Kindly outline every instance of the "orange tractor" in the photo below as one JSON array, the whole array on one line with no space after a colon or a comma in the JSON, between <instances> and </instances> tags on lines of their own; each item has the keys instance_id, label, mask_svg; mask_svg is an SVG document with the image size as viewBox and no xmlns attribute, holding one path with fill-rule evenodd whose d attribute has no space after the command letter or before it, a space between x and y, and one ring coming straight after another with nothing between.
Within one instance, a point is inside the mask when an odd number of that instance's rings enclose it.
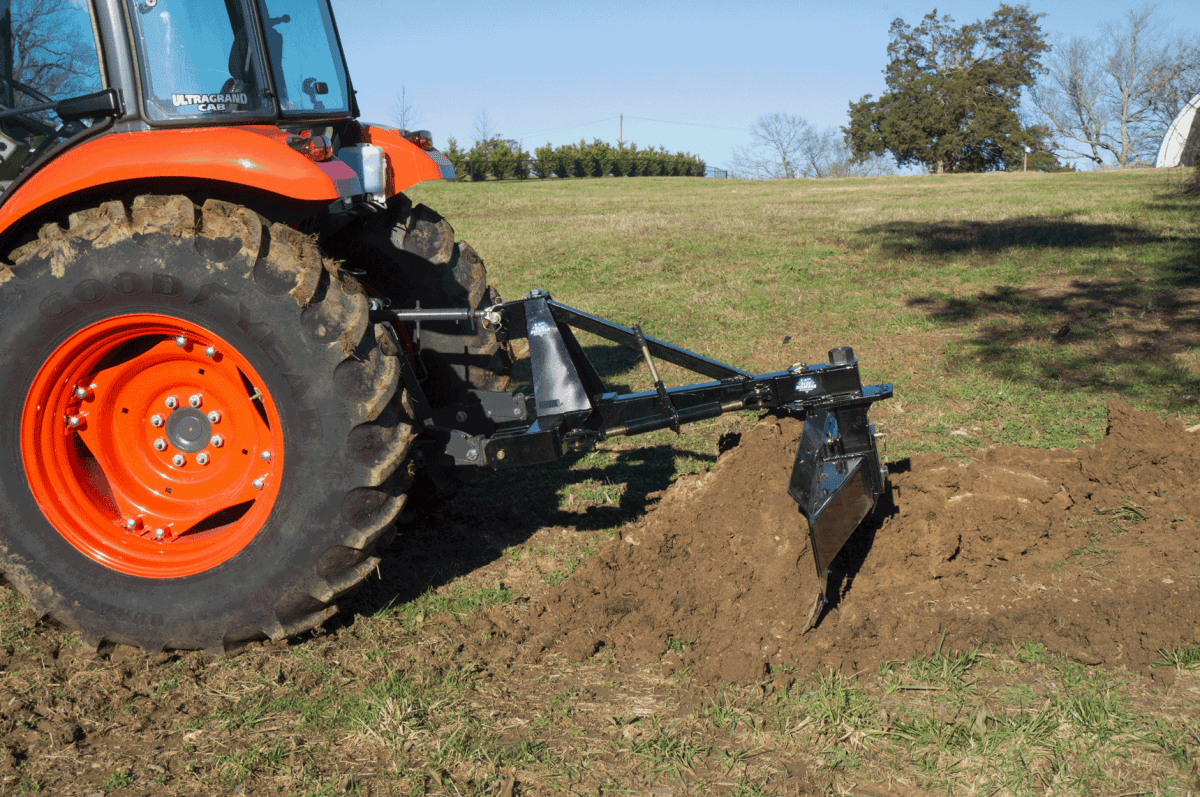
<instances>
[{"instance_id":1,"label":"orange tractor","mask_svg":"<svg viewBox=\"0 0 1200 797\"><path fill-rule=\"evenodd\" d=\"M401 193L420 180L453 178L453 169L423 133L361 123L329 0L89 0L82 4L17 3L0 2L0 175L8 178L0 210L0 572L38 614L79 631L87 645L228 651L254 639L286 637L314 627L377 567L376 546L392 535L418 462L498 469L551 460L606 440L746 409L782 409L806 417L790 491L808 522L816 564L821 573L886 487L868 413L871 403L891 395L891 385L862 386L849 348L830 351L830 362L755 376L558 303L540 290L507 304L488 287L482 262L439 215ZM625 395L608 392L571 331L578 328L641 351L654 377L654 390ZM511 339L528 337L533 375L532 395L507 393ZM668 390L656 376L655 357L692 369L713 381ZM30 36L40 30L71 56L41 61Z\"/></svg>"}]
</instances>

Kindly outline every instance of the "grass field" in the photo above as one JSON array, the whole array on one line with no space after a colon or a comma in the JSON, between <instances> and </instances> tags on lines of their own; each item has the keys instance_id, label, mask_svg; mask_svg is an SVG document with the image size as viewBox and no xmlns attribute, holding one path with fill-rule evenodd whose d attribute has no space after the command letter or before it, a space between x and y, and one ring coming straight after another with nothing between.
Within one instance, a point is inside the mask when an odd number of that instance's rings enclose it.
<instances>
[{"instance_id":1,"label":"grass field","mask_svg":"<svg viewBox=\"0 0 1200 797\"><path fill-rule=\"evenodd\" d=\"M1200 286L1200 232L1196 198L1180 197L1181 172L1148 170L1119 173L959 175L851 180L761 182L662 179L418 185L411 195L444 213L487 260L495 283L508 298L540 286L565 302L628 324L640 321L649 333L754 371L775 370L796 361L823 362L828 348L849 343L860 357L866 380L895 382L898 400L882 407L897 454L997 444L1064 446L1100 434L1106 396L1118 393L1137 405L1200 420L1200 322L1196 303ZM633 372L638 360L620 351L609 372L618 383L645 388ZM956 428L971 434L947 437Z\"/></svg>"},{"instance_id":2,"label":"grass field","mask_svg":"<svg viewBox=\"0 0 1200 797\"><path fill-rule=\"evenodd\" d=\"M445 548L463 551L453 565L430 572L393 550L382 571L325 629L291 644L261 645L225 661L194 652L147 659L122 647L108 659L85 658L71 635L31 624L12 593L0 613L2 730L8 743L0 757L0 794L539 795L543 794L732 795L1194 795L1200 791L1200 647L1169 650L1150 673L1085 667L1033 643L939 654L850 674L831 661L828 674L798 679L784 671L753 687L698 687L682 675L613 668L605 662L498 665L463 654L471 623L497 605L537 600L679 475L710 468L720 434L747 428L756 418L748 412L628 441L551 466L477 476L445 510L420 519ZM1200 199L1183 195L1178 170L1107 173L974 175L775 182L669 178L421 184L409 194L444 214L486 260L493 283L509 300L541 287L563 302L752 371L775 371L798 361L823 362L832 346L853 345L867 381L895 383L895 398L875 406L872 420L886 432L888 460L928 450L959 458L985 446L1075 447L1104 433L1106 401L1115 396L1193 426L1200 423ZM647 390L650 380L636 355L584 339L606 380L618 389ZM667 383L686 376L664 366Z\"/></svg>"}]
</instances>

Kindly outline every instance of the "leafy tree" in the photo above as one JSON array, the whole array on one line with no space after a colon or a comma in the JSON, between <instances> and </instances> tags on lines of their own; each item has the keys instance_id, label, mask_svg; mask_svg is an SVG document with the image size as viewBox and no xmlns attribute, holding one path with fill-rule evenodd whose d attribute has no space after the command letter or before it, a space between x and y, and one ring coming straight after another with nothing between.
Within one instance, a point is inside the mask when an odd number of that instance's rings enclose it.
<instances>
[{"instance_id":1,"label":"leafy tree","mask_svg":"<svg viewBox=\"0 0 1200 797\"><path fill-rule=\"evenodd\" d=\"M1032 86L1043 69L1040 58L1049 47L1037 21L1045 15L1032 13L1027 6L1001 5L991 18L955 28L950 16L937 17L936 8L914 28L897 18L890 27L889 62L885 72L888 91L875 101L869 94L850 106L850 122L844 133L856 159L890 152L901 166L917 162L933 172L996 170L1021 162L1025 146L1035 144L1035 136L1022 124L1018 112L1022 90Z\"/></svg>"},{"instance_id":2,"label":"leafy tree","mask_svg":"<svg viewBox=\"0 0 1200 797\"><path fill-rule=\"evenodd\" d=\"M539 178L546 178L556 173L558 167L561 160L553 146L548 142L545 146L534 149L534 159L531 164L532 173Z\"/></svg>"},{"instance_id":3,"label":"leafy tree","mask_svg":"<svg viewBox=\"0 0 1200 797\"><path fill-rule=\"evenodd\" d=\"M456 138L450 137L443 152L443 154L451 163L455 171L456 179L461 180L467 178L467 155L459 147Z\"/></svg>"}]
</instances>

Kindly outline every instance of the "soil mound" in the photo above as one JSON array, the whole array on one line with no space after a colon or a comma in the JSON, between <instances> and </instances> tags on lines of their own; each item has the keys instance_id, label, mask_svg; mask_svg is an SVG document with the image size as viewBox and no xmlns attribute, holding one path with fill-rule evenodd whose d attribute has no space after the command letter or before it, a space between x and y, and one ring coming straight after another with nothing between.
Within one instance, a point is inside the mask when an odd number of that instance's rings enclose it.
<instances>
[{"instance_id":1,"label":"soil mound","mask_svg":"<svg viewBox=\"0 0 1200 797\"><path fill-rule=\"evenodd\" d=\"M1160 651L1200 639L1200 436L1117 401L1110 403L1108 433L1096 446L1072 451L995 448L968 462L949 462L934 454L891 463L890 490L833 563L829 608L815 630L801 631L818 585L803 517L785 491L801 426L795 419L770 417L755 427L703 477L687 477L673 485L653 512L582 565L514 628L490 628L501 641L520 644L522 656L537 658L555 649L578 661L603 652L622 662L661 663L669 672L684 667L699 681L755 682L782 665L805 671L834 667L862 669L945 650L1035 642L1087 664L1126 664L1138 669L1162 658Z\"/></svg>"}]
</instances>

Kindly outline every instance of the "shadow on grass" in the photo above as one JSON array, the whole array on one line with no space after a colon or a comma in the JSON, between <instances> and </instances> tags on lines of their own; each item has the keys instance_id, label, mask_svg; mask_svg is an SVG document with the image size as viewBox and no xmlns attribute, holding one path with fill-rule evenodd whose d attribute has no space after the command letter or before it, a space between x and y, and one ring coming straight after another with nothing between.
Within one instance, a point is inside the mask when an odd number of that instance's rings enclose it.
<instances>
[{"instance_id":1,"label":"shadow on grass","mask_svg":"<svg viewBox=\"0 0 1200 797\"><path fill-rule=\"evenodd\" d=\"M1169 261L1156 266L1153 278L1078 279L1052 288L998 286L966 296L927 295L912 297L907 304L943 324L971 329L958 354L973 359L997 378L1070 389L1085 386L1105 391L1147 396L1155 405L1180 409L1190 404L1200 392L1200 379L1179 364L1179 356L1193 352L1200 343L1200 237L1166 239L1131 226L1024 218L992 222L904 222L864 230L885 237L884 247L935 256L1041 249L1090 248L1171 241L1176 249ZM1200 201L1189 206L1200 216Z\"/></svg>"},{"instance_id":2,"label":"shadow on grass","mask_svg":"<svg viewBox=\"0 0 1200 797\"><path fill-rule=\"evenodd\" d=\"M575 453L558 462L505 471L467 472L467 478L452 493L435 498L420 496L413 503L413 510L404 513L396 539L383 553L379 579L372 579L347 602L348 616L340 615L329 623L330 628L350 622L353 615L372 615L389 606L403 604L500 558L506 549L527 540L543 527L560 527L585 532L615 528L642 515L656 492L666 489L675 480L677 457L711 463L717 458L665 444L611 452L616 460L599 467L575 467L585 455ZM568 485L589 482L612 486L612 493L621 492L615 503L571 511L560 508L560 496ZM428 484L419 484L415 491L428 489Z\"/></svg>"},{"instance_id":3,"label":"shadow on grass","mask_svg":"<svg viewBox=\"0 0 1200 797\"><path fill-rule=\"evenodd\" d=\"M886 251L896 254L920 254L937 257L959 256L966 253L997 254L1015 249L1079 249L1118 245L1155 243L1166 239L1138 227L1129 225L1099 224L1041 217L1021 217L990 222L972 221L899 221L862 229L862 233L881 240L880 246Z\"/></svg>"}]
</instances>

